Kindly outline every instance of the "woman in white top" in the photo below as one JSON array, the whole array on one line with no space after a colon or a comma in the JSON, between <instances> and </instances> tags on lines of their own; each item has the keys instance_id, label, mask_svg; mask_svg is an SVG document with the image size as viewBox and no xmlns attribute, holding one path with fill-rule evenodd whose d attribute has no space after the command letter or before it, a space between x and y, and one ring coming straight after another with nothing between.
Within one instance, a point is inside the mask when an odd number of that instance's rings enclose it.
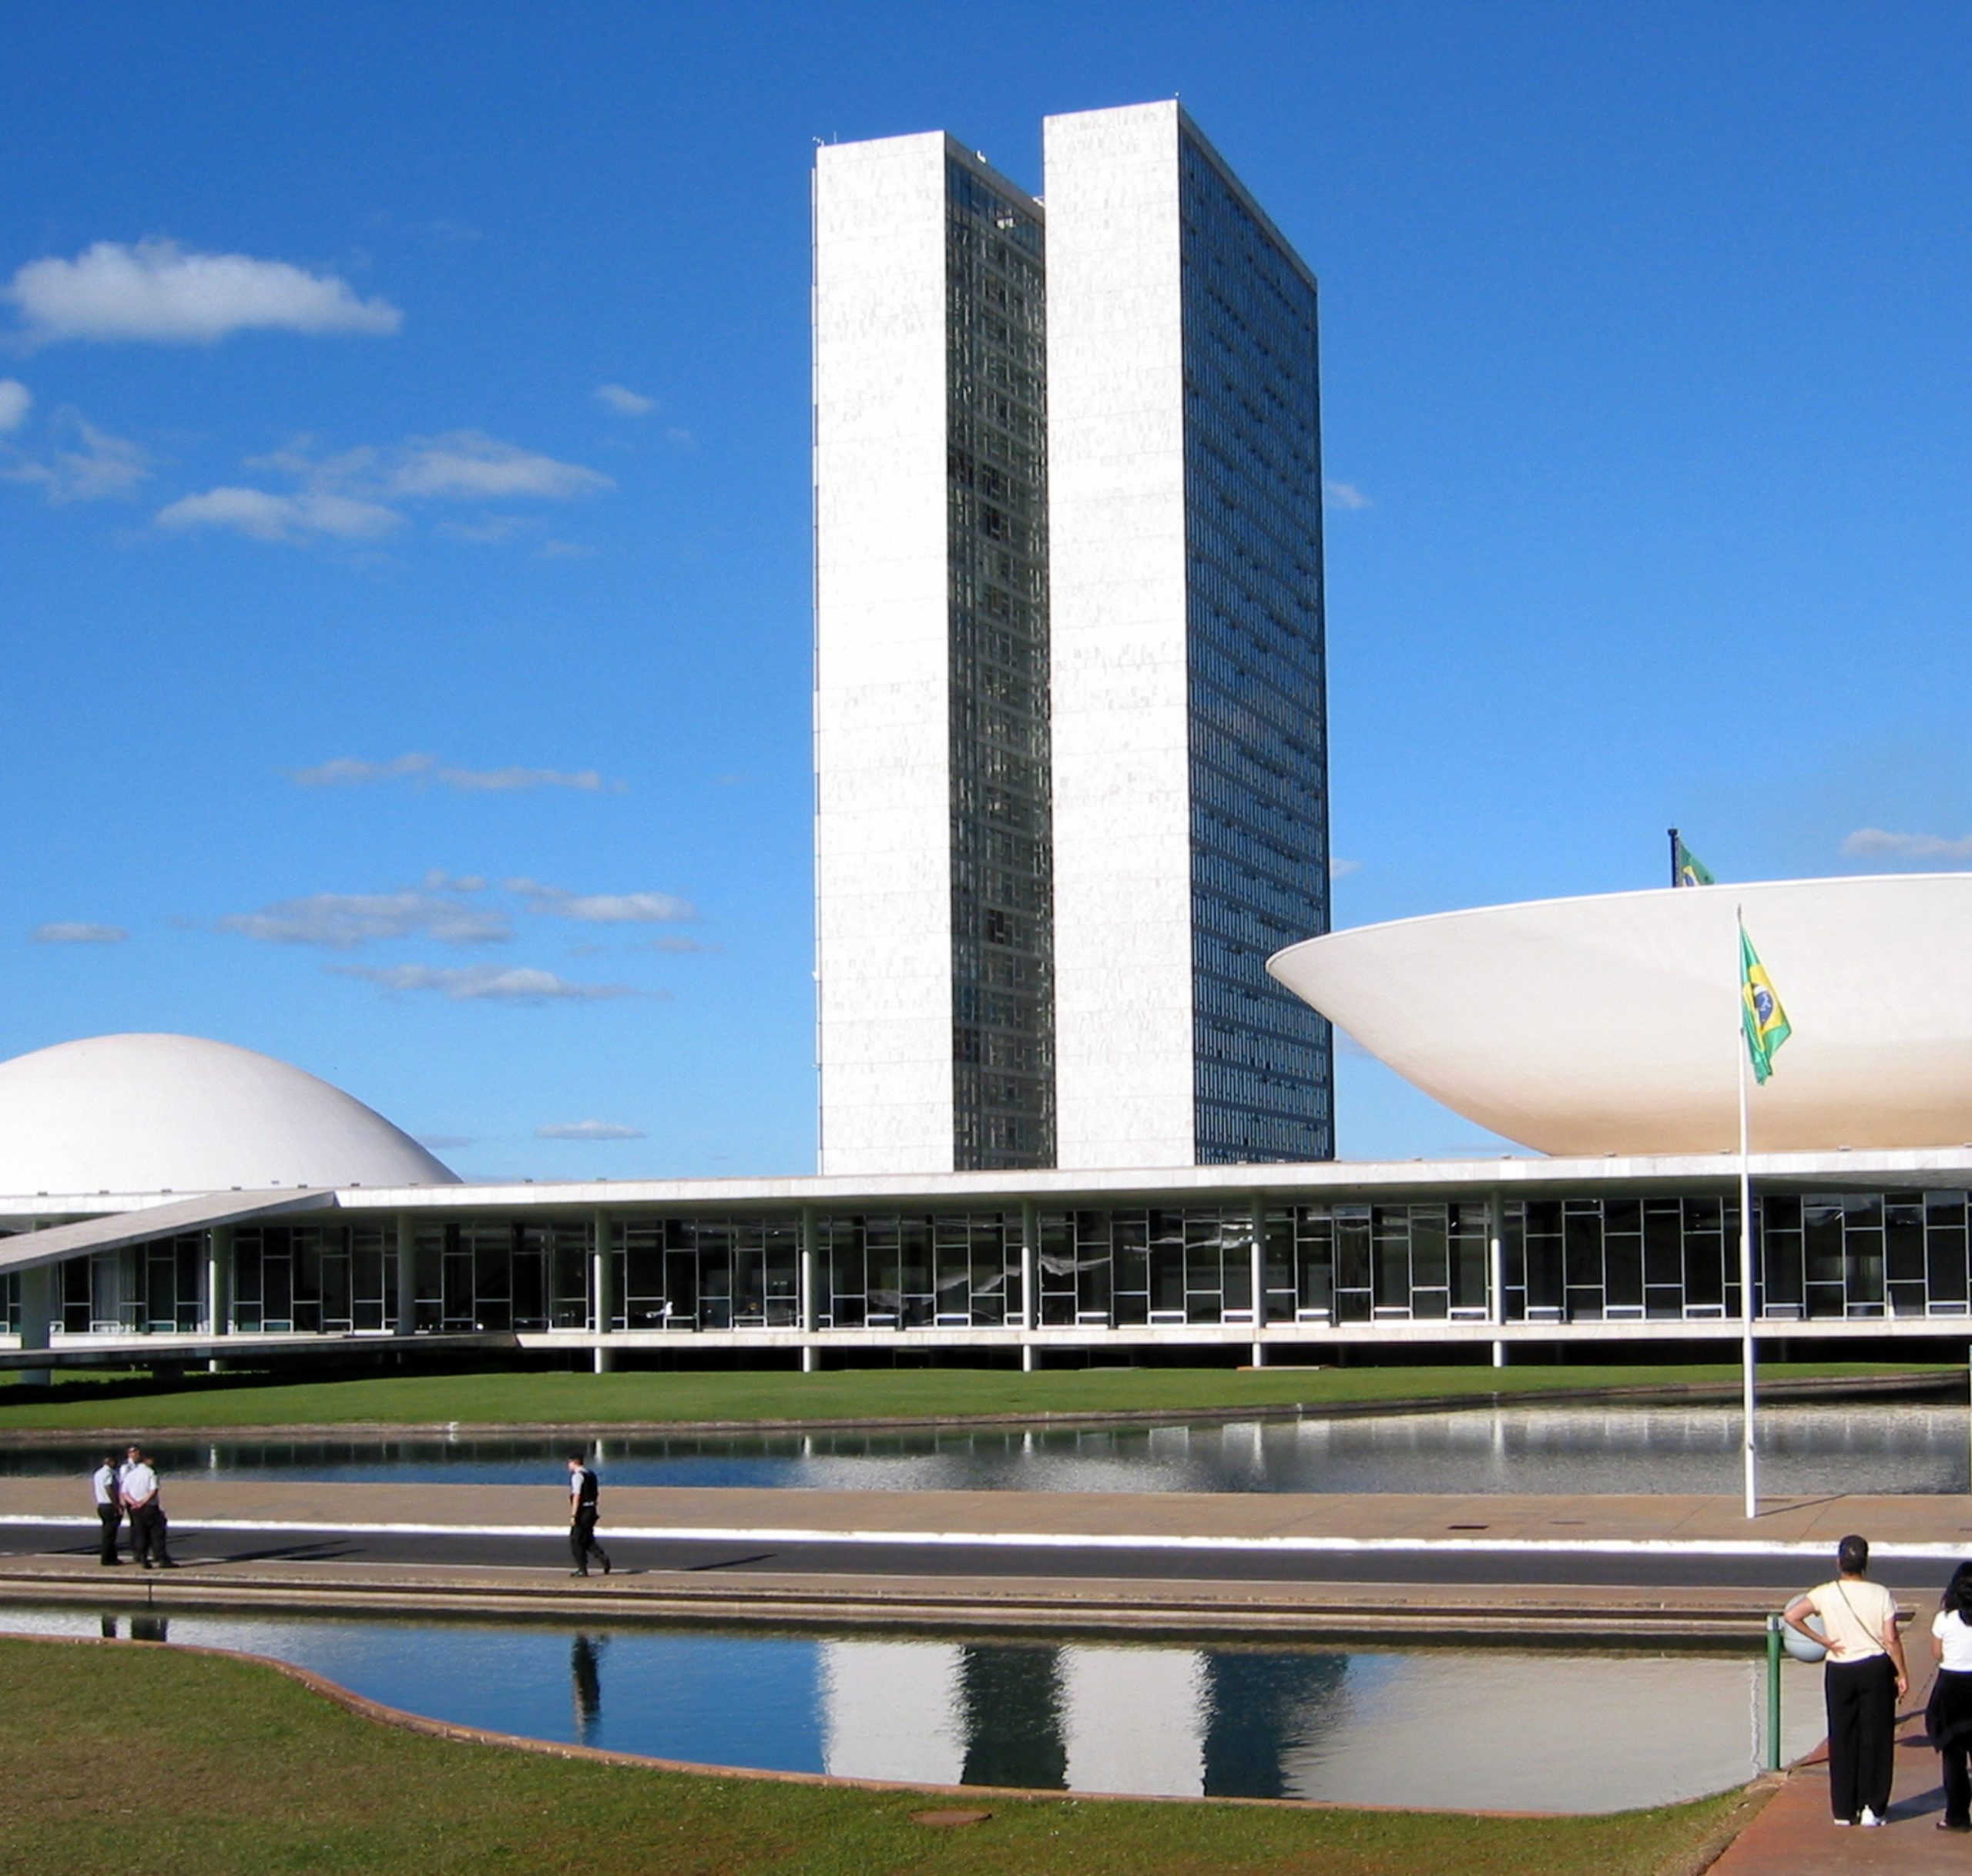
<instances>
[{"instance_id":1,"label":"woman in white top","mask_svg":"<svg viewBox=\"0 0 1972 1876\"><path fill-rule=\"evenodd\" d=\"M1885 1821L1890 1801L1896 1703L1907 1692L1908 1680L1893 1596L1866 1577L1870 1548L1864 1537L1853 1534L1842 1538L1837 1551L1838 1577L1799 1597L1784 1610L1784 1620L1810 1640L1828 1645L1824 1683L1828 1723L1831 1808L1836 1824L1880 1825ZM1817 1636L1804 1625L1810 1613L1821 1617L1824 1634Z\"/></svg>"},{"instance_id":2,"label":"woman in white top","mask_svg":"<svg viewBox=\"0 0 1972 1876\"><path fill-rule=\"evenodd\" d=\"M1937 1827L1956 1831L1972 1831L1972 1772L1968 1772L1968 1751L1972 1750L1972 1563L1962 1563L1955 1569L1932 1624L1932 1653L1939 1667L1927 1710L1927 1729L1932 1744L1941 1754L1946 1812Z\"/></svg>"}]
</instances>

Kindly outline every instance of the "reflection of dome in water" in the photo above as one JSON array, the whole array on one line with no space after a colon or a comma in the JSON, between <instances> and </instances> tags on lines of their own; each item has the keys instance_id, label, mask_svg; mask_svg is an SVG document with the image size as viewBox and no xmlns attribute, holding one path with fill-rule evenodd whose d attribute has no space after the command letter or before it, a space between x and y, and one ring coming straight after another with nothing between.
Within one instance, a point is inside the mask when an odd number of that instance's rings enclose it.
<instances>
[{"instance_id":1,"label":"reflection of dome in water","mask_svg":"<svg viewBox=\"0 0 1972 1876\"><path fill-rule=\"evenodd\" d=\"M261 1054L216 1041L167 1034L123 1034L68 1042L0 1063L0 1191L13 1194L221 1191L236 1188L457 1184L456 1176L410 1137L367 1106L310 1074Z\"/></svg>"}]
</instances>

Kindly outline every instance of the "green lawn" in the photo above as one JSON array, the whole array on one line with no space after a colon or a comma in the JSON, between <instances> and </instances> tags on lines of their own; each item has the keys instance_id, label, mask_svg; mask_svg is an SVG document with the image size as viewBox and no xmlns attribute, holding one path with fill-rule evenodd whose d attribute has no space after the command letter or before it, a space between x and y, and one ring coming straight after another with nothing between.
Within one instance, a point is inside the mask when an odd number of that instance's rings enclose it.
<instances>
[{"instance_id":1,"label":"green lawn","mask_svg":"<svg viewBox=\"0 0 1972 1876\"><path fill-rule=\"evenodd\" d=\"M434 1739L354 1716L269 1669L146 1645L82 1645L0 1640L0 1761L13 1767L3 1806L6 1867L51 1875L132 1867L162 1876L267 1876L272 1872L505 1873L518 1876L1387 1876L1452 1870L1467 1876L1646 1876L1702 1867L1704 1850L1747 1812L1740 1795L1613 1817L1532 1820L992 1797L989 1821L954 1829L916 1824L911 1813L958 1800L649 1771Z\"/></svg>"},{"instance_id":2,"label":"green lawn","mask_svg":"<svg viewBox=\"0 0 1972 1876\"><path fill-rule=\"evenodd\" d=\"M293 1384L226 1375L160 1384L67 1379L48 1389L0 1386L0 1432L36 1429L171 1429L312 1425L585 1425L1019 1416L1118 1410L1179 1414L1204 1409L1423 1399L1456 1401L1495 1393L1531 1396L1559 1390L1692 1383L1736 1385L1735 1364L1682 1366L1387 1367L1243 1372L1226 1368L1093 1369L1038 1372L950 1369L833 1371L807 1375L789 1372L624 1372L603 1375L534 1372L370 1377ZM1948 1365L1828 1363L1770 1365L1761 1371L1769 1379L1954 1372Z\"/></svg>"}]
</instances>

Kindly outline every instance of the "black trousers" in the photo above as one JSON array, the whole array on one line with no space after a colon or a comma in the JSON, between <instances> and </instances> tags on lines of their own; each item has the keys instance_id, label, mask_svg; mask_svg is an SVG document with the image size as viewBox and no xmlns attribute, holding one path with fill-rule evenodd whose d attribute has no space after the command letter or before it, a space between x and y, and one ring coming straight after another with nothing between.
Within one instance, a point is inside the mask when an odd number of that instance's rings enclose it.
<instances>
[{"instance_id":1,"label":"black trousers","mask_svg":"<svg viewBox=\"0 0 1972 1876\"><path fill-rule=\"evenodd\" d=\"M1939 1669L1927 1714L1927 1728L1940 1754L1946 1822L1958 1827L1972 1827L1972 1768L1968 1768L1968 1751L1972 1751L1972 1672Z\"/></svg>"},{"instance_id":2,"label":"black trousers","mask_svg":"<svg viewBox=\"0 0 1972 1876\"><path fill-rule=\"evenodd\" d=\"M166 1548L165 1517L160 1505L154 1499L144 1505L132 1507L129 1513L133 1559L148 1567L153 1562L167 1566L170 1562Z\"/></svg>"},{"instance_id":3,"label":"black trousers","mask_svg":"<svg viewBox=\"0 0 1972 1876\"><path fill-rule=\"evenodd\" d=\"M112 1503L99 1505L97 1508L101 1524L99 1560L105 1566L118 1563L119 1534L122 1517L121 1507Z\"/></svg>"},{"instance_id":4,"label":"black trousers","mask_svg":"<svg viewBox=\"0 0 1972 1876\"><path fill-rule=\"evenodd\" d=\"M597 1507L585 1505L576 1510L572 1518L569 1536L570 1546L576 1569L585 1573L592 1553L607 1571L609 1567L608 1556L594 1536L599 1515Z\"/></svg>"},{"instance_id":5,"label":"black trousers","mask_svg":"<svg viewBox=\"0 0 1972 1876\"><path fill-rule=\"evenodd\" d=\"M1895 1710L1895 1670L1886 1656L1879 1655L1853 1664L1827 1663L1824 1683L1829 1733L1829 1764L1832 1814L1836 1818L1854 1821L1865 1806L1880 1818L1887 1813L1891 1796Z\"/></svg>"}]
</instances>

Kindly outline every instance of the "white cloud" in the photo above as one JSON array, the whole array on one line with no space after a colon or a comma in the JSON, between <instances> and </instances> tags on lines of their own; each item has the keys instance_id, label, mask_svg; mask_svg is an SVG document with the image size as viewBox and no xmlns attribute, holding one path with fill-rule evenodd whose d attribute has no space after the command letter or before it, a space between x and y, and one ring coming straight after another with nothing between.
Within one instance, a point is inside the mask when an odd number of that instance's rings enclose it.
<instances>
[{"instance_id":1,"label":"white cloud","mask_svg":"<svg viewBox=\"0 0 1972 1876\"><path fill-rule=\"evenodd\" d=\"M25 419L32 404L32 393L18 379L0 379L0 432L8 432L18 428Z\"/></svg>"},{"instance_id":2,"label":"white cloud","mask_svg":"<svg viewBox=\"0 0 1972 1876\"><path fill-rule=\"evenodd\" d=\"M402 323L401 311L379 297L362 300L340 277L242 255L186 252L173 241L153 238L129 244L99 241L72 261L51 257L27 263L18 270L2 295L18 309L29 336L41 340L135 340L171 343L209 343L243 330L277 330L307 334L394 333Z\"/></svg>"},{"instance_id":3,"label":"white cloud","mask_svg":"<svg viewBox=\"0 0 1972 1876\"><path fill-rule=\"evenodd\" d=\"M328 966L330 973L365 980L392 993L429 990L453 1000L484 1000L519 1003L608 1000L645 995L627 985L572 983L540 968L478 966L449 969L408 964L388 966Z\"/></svg>"},{"instance_id":4,"label":"white cloud","mask_svg":"<svg viewBox=\"0 0 1972 1876\"><path fill-rule=\"evenodd\" d=\"M59 922L41 925L30 934L35 943L47 944L91 944L116 943L128 940L128 930L119 926L93 923Z\"/></svg>"},{"instance_id":5,"label":"white cloud","mask_svg":"<svg viewBox=\"0 0 1972 1876\"><path fill-rule=\"evenodd\" d=\"M1906 860L1947 859L1961 861L1972 859L1972 835L1954 838L1927 834L1898 832L1867 827L1850 834L1842 843L1841 852L1849 856Z\"/></svg>"},{"instance_id":6,"label":"white cloud","mask_svg":"<svg viewBox=\"0 0 1972 1876\"><path fill-rule=\"evenodd\" d=\"M487 770L440 764L438 759L428 754L408 753L386 761L374 762L354 757L340 757L289 773L297 786L306 787L350 787L409 779L420 788L432 783L465 792L504 792L551 787L585 792L625 792L625 783L606 780L595 769L572 772L512 765Z\"/></svg>"},{"instance_id":7,"label":"white cloud","mask_svg":"<svg viewBox=\"0 0 1972 1876\"><path fill-rule=\"evenodd\" d=\"M574 1123L545 1124L537 1128L535 1137L542 1140L559 1141L599 1141L640 1140L647 1137L643 1131L632 1126L608 1123L591 1119Z\"/></svg>"},{"instance_id":8,"label":"white cloud","mask_svg":"<svg viewBox=\"0 0 1972 1876\"><path fill-rule=\"evenodd\" d=\"M1357 511L1370 508L1373 502L1355 484L1325 479L1323 487L1329 505L1347 511Z\"/></svg>"},{"instance_id":9,"label":"white cloud","mask_svg":"<svg viewBox=\"0 0 1972 1876\"><path fill-rule=\"evenodd\" d=\"M121 497L151 475L147 455L137 444L98 428L71 406L55 412L52 427L64 442L42 457L30 457L8 448L0 478L41 487L49 501L56 504Z\"/></svg>"},{"instance_id":10,"label":"white cloud","mask_svg":"<svg viewBox=\"0 0 1972 1876\"><path fill-rule=\"evenodd\" d=\"M331 492L307 491L288 496L245 487L222 486L203 494L183 497L163 508L153 519L159 528L174 531L204 527L225 528L263 541L300 544L327 538L351 540L374 539L393 531L403 524L403 515L377 503Z\"/></svg>"},{"instance_id":11,"label":"white cloud","mask_svg":"<svg viewBox=\"0 0 1972 1876\"><path fill-rule=\"evenodd\" d=\"M1331 879L1349 876L1360 870L1362 864L1360 861L1331 856L1330 870Z\"/></svg>"},{"instance_id":12,"label":"white cloud","mask_svg":"<svg viewBox=\"0 0 1972 1876\"><path fill-rule=\"evenodd\" d=\"M336 950L352 950L371 941L421 936L454 945L504 943L511 937L511 923L505 911L468 903L458 893L475 889L475 883L434 876L424 889L374 894L318 893L275 903L254 913L230 915L217 920L217 928L265 943L320 946Z\"/></svg>"},{"instance_id":13,"label":"white cloud","mask_svg":"<svg viewBox=\"0 0 1972 1876\"><path fill-rule=\"evenodd\" d=\"M565 500L612 487L611 479L595 471L522 448L477 430L462 430L430 438L414 438L387 449L366 447L319 456L307 437L273 453L246 460L245 468L291 477L299 486L291 494L250 487L226 487L173 502L156 518L162 527L224 526L263 541L300 544L327 538L370 539L395 529L407 518L396 503L430 501ZM518 517L496 516L478 525L441 523L447 532L481 543L495 543L530 532L539 524Z\"/></svg>"},{"instance_id":14,"label":"white cloud","mask_svg":"<svg viewBox=\"0 0 1972 1876\"><path fill-rule=\"evenodd\" d=\"M612 383L599 385L593 394L596 400L609 410L624 416L642 417L652 414L658 408L656 400L622 385Z\"/></svg>"},{"instance_id":15,"label":"white cloud","mask_svg":"<svg viewBox=\"0 0 1972 1876\"><path fill-rule=\"evenodd\" d=\"M685 936L661 936L643 942L635 947L668 954L717 954L723 947Z\"/></svg>"},{"instance_id":16,"label":"white cloud","mask_svg":"<svg viewBox=\"0 0 1972 1876\"><path fill-rule=\"evenodd\" d=\"M698 918L697 910L689 902L672 895L657 893L579 894L523 878L505 881L506 889L522 899L531 913L589 923L605 923L689 922Z\"/></svg>"},{"instance_id":17,"label":"white cloud","mask_svg":"<svg viewBox=\"0 0 1972 1876\"><path fill-rule=\"evenodd\" d=\"M336 758L309 768L289 772L296 785L305 787L347 787L425 774L436 765L436 758L425 754L410 753L385 762L374 762L353 757Z\"/></svg>"},{"instance_id":18,"label":"white cloud","mask_svg":"<svg viewBox=\"0 0 1972 1876\"><path fill-rule=\"evenodd\" d=\"M598 771L562 772L552 769L511 765L487 771L449 767L440 770L437 779L447 786L465 792L510 792L545 787L570 789L579 792L624 792L624 783L605 782Z\"/></svg>"},{"instance_id":19,"label":"white cloud","mask_svg":"<svg viewBox=\"0 0 1972 1876\"><path fill-rule=\"evenodd\" d=\"M614 487L610 478L599 472L523 449L476 430L463 430L426 439L411 439L385 469L385 484L392 493L407 497L506 499L520 497L566 499Z\"/></svg>"}]
</instances>

